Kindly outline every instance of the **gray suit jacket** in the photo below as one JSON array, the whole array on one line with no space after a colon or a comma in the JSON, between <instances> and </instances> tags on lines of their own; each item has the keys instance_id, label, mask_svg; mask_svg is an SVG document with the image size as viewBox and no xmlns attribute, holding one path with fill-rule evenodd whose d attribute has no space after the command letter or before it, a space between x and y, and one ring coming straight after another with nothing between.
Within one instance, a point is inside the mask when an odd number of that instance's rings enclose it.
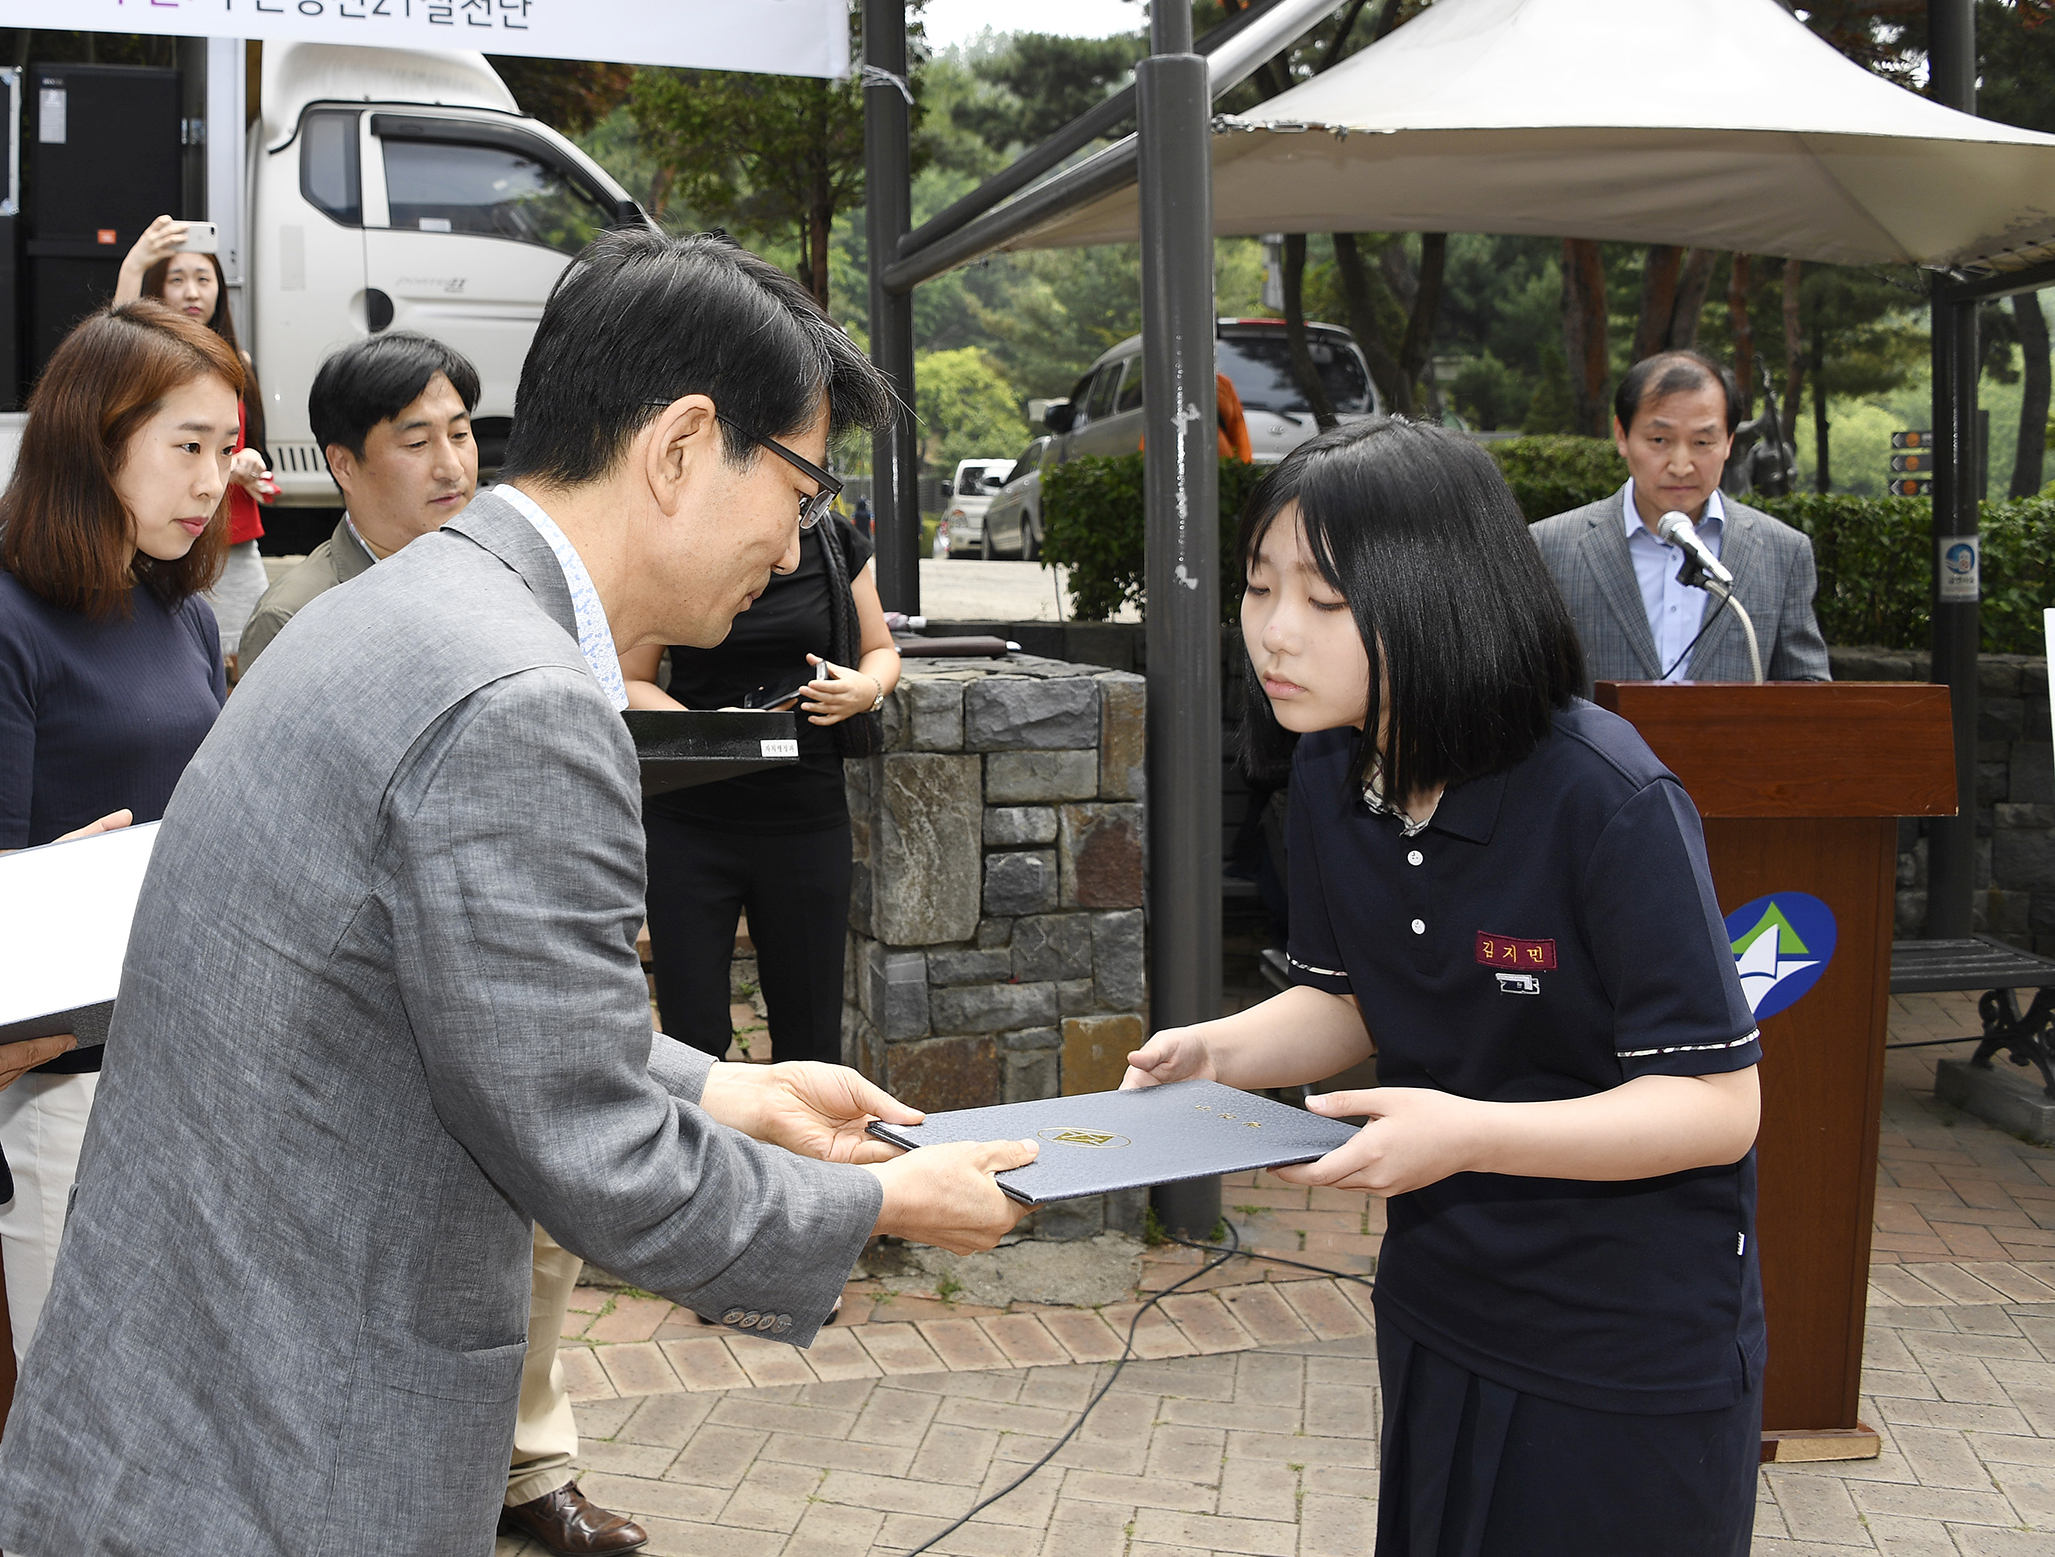
<instances>
[{"instance_id":1,"label":"gray suit jacket","mask_svg":"<svg viewBox=\"0 0 2055 1557\"><path fill-rule=\"evenodd\" d=\"M503 1495L527 1334L531 1217L588 1260L713 1316L744 1310L752 1327L805 1346L828 1314L877 1216L881 1188L863 1169L803 1161L715 1124L694 1105L709 1062L651 1030L649 998L632 943L643 913L644 859L636 759L624 726L579 655L569 595L556 559L519 513L488 494L444 530L306 606L238 689L173 796L140 901L55 1282L0 1447L0 1546L37 1557L156 1553L170 1544L220 1557L485 1557Z\"/></svg>"},{"instance_id":2,"label":"gray suit jacket","mask_svg":"<svg viewBox=\"0 0 2055 1557\"><path fill-rule=\"evenodd\" d=\"M1663 674L1626 539L1623 493L1617 492L1602 500L1530 525L1530 531L1575 620L1586 658L1588 684L1600 680L1654 680ZM1735 578L1734 593L1754 622L1767 681L1831 680L1826 647L1814 617L1815 566L1809 537L1769 515L1723 496L1725 519L1719 556ZM1751 675L1744 633L1734 612L1722 611L1691 652L1686 673L1693 681L1748 681ZM1716 612L1719 604L1707 594L1704 612Z\"/></svg>"}]
</instances>

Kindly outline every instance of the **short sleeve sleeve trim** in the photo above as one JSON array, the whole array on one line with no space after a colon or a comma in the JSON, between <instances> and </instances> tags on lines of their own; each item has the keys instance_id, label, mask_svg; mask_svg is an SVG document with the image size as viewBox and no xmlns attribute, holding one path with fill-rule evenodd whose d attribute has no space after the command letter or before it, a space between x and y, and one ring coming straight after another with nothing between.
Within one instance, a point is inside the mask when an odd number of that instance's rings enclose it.
<instances>
[{"instance_id":1,"label":"short sleeve sleeve trim","mask_svg":"<svg viewBox=\"0 0 2055 1557\"><path fill-rule=\"evenodd\" d=\"M1739 1038L1727 1042L1694 1044L1618 1051L1618 1057L1624 1060L1685 1053L1723 1052L1758 1043L1759 1029L1751 1029L1748 1033Z\"/></svg>"},{"instance_id":2,"label":"short sleeve sleeve trim","mask_svg":"<svg viewBox=\"0 0 2055 1557\"><path fill-rule=\"evenodd\" d=\"M1348 995L1353 993L1352 985L1346 971L1318 966L1302 960L1293 952L1287 950L1287 964L1293 983L1313 987L1337 995Z\"/></svg>"}]
</instances>

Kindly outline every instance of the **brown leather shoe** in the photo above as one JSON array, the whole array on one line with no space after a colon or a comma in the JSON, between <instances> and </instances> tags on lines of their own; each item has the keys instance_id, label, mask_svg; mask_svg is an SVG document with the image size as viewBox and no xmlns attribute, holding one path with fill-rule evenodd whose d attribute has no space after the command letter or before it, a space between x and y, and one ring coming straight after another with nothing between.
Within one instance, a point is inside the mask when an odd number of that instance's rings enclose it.
<instances>
[{"instance_id":1,"label":"brown leather shoe","mask_svg":"<svg viewBox=\"0 0 2055 1557\"><path fill-rule=\"evenodd\" d=\"M633 1521L604 1509L584 1497L575 1482L544 1496L520 1505L504 1508L499 1521L499 1534L524 1535L538 1541L560 1557L584 1557L588 1554L615 1554L637 1551L650 1537Z\"/></svg>"}]
</instances>

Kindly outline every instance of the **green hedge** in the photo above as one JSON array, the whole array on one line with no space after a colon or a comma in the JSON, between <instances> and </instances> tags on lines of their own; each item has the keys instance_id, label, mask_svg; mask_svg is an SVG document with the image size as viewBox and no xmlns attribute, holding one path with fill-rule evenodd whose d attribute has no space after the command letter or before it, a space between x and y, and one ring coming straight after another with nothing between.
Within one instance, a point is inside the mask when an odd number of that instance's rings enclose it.
<instances>
[{"instance_id":1,"label":"green hedge","mask_svg":"<svg viewBox=\"0 0 2055 1557\"><path fill-rule=\"evenodd\" d=\"M1928 644L1932 505L1925 499L1799 494L1781 498L1754 497L1751 502L1811 537L1820 579L1814 608L1828 643L1923 650ZM1073 609L1080 620L1105 620L1124 604L1144 605L1142 456L1067 461L1044 475L1043 506L1046 558L1069 567ZM2037 655L2046 652L2041 613L2055 598L2055 497L1982 504L1983 651ZM1487 444L1530 521L1583 505L1616 491L1627 475L1610 440L1536 436ZM1220 467L1221 601L1224 620L1234 620L1243 584L1232 552L1236 526L1245 496L1266 469L1223 460Z\"/></svg>"},{"instance_id":2,"label":"green hedge","mask_svg":"<svg viewBox=\"0 0 2055 1557\"><path fill-rule=\"evenodd\" d=\"M1820 582L1814 608L1828 643L1922 650L1929 646L1932 504L1920 498L1873 498L1834 494L1798 494L1784 498L1754 497L1750 503L1805 532L1813 541ZM2055 499L2040 497L1980 504L1983 650L1988 653L2045 654L2046 648L2041 612L2055 602L2055 572L2049 559L2055 548Z\"/></svg>"},{"instance_id":3,"label":"green hedge","mask_svg":"<svg viewBox=\"0 0 2055 1557\"><path fill-rule=\"evenodd\" d=\"M1494 441L1483 446L1504 474L1524 515L1531 522L1583 506L1617 491L1627 479L1627 469L1610 439L1555 435Z\"/></svg>"},{"instance_id":4,"label":"green hedge","mask_svg":"<svg viewBox=\"0 0 2055 1557\"><path fill-rule=\"evenodd\" d=\"M1114 457L1082 457L1046 470L1042 479L1043 554L1049 563L1069 567L1069 591L1077 620L1105 621L1124 605L1145 606L1144 551L1143 455L1138 453ZM1244 581L1233 551L1243 501L1268 468L1223 458L1219 464L1220 597L1223 620L1236 620Z\"/></svg>"}]
</instances>

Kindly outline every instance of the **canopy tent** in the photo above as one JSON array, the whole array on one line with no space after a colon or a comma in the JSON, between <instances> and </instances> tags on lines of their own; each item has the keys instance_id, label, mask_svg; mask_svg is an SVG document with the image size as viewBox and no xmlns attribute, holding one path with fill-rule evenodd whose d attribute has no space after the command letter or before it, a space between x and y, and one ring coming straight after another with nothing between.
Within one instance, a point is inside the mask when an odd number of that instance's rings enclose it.
<instances>
[{"instance_id":1,"label":"canopy tent","mask_svg":"<svg viewBox=\"0 0 2055 1557\"><path fill-rule=\"evenodd\" d=\"M1840 55L1773 0L1443 0L1372 47L1251 111L1214 120L1214 229L1219 235L1340 231L1468 231L1675 244L1844 264L1903 262L1970 271L2011 270L2055 258L2055 139L1952 110L1881 79ZM1055 247L1136 240L1137 192L1128 186L1013 238L1006 247Z\"/></svg>"}]
</instances>

